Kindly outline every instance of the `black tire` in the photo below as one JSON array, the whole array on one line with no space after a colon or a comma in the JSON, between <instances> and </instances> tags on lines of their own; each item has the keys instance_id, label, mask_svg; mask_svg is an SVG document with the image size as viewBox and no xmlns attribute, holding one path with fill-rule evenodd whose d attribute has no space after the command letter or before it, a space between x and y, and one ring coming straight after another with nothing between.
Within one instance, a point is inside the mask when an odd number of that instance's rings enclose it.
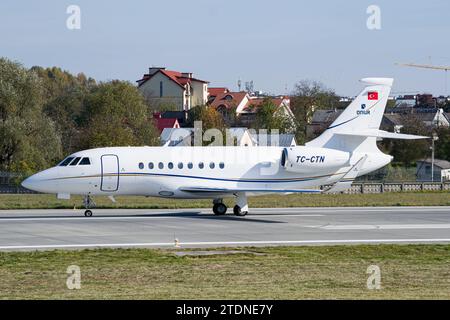
<instances>
[{"instance_id":1,"label":"black tire","mask_svg":"<svg viewBox=\"0 0 450 320\"><path fill-rule=\"evenodd\" d=\"M237 205L235 205L233 209L234 214L237 216L246 216L248 212L247 211L243 211L240 209L242 208Z\"/></svg>"},{"instance_id":2,"label":"black tire","mask_svg":"<svg viewBox=\"0 0 450 320\"><path fill-rule=\"evenodd\" d=\"M91 217L93 213L92 212L91 210L86 210L84 213L85 217Z\"/></svg>"},{"instance_id":3,"label":"black tire","mask_svg":"<svg viewBox=\"0 0 450 320\"><path fill-rule=\"evenodd\" d=\"M217 215L225 215L227 210L227 207L222 203L216 203L218 204L214 204L213 209L214 214Z\"/></svg>"}]
</instances>

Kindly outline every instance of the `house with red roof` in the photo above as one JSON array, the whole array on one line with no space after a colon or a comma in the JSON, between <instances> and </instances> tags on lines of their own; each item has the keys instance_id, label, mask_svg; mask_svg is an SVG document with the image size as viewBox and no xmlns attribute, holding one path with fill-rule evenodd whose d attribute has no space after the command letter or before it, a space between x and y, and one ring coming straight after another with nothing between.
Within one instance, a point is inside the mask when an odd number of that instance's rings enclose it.
<instances>
[{"instance_id":1,"label":"house with red roof","mask_svg":"<svg viewBox=\"0 0 450 320\"><path fill-rule=\"evenodd\" d=\"M153 114L154 121L156 126L159 131L160 135L165 128L170 128L170 129L174 128L176 129L180 128L180 125L177 118L163 118L161 114L161 113L158 112Z\"/></svg>"},{"instance_id":2,"label":"house with red roof","mask_svg":"<svg viewBox=\"0 0 450 320\"><path fill-rule=\"evenodd\" d=\"M232 110L235 110L236 114L240 119L243 124L249 124L254 120L259 108L267 97L260 97L251 95L247 92L243 91L237 92L233 92L225 88L209 88L209 105L225 116ZM276 107L276 112L279 112L284 115L293 120L294 116L290 108L290 97L279 96L275 97L268 97Z\"/></svg>"},{"instance_id":3,"label":"house with red roof","mask_svg":"<svg viewBox=\"0 0 450 320\"><path fill-rule=\"evenodd\" d=\"M200 79L194 78L192 73L167 70L163 67L150 67L148 73L143 75L143 77L137 81L138 88L150 104L172 106L179 111L187 111L191 108L198 105L206 105L208 97L208 82Z\"/></svg>"}]
</instances>

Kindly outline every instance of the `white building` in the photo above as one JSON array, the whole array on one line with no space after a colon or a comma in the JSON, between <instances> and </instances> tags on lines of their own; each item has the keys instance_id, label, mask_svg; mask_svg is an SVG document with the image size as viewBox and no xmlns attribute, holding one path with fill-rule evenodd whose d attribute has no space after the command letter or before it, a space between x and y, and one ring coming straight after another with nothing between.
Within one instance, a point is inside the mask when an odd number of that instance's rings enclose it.
<instances>
[{"instance_id":1,"label":"white building","mask_svg":"<svg viewBox=\"0 0 450 320\"><path fill-rule=\"evenodd\" d=\"M192 73L172 71L159 67L151 67L148 74L144 74L141 80L137 80L138 88L150 104L160 105L163 104L175 106L179 111L187 111L191 108L198 105L206 105L208 96L208 82L193 77Z\"/></svg>"}]
</instances>

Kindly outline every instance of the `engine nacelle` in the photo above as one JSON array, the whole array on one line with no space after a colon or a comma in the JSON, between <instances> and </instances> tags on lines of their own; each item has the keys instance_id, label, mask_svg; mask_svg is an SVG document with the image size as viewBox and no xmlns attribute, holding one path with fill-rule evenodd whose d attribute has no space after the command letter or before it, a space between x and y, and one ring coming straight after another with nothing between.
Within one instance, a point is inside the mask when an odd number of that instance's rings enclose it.
<instances>
[{"instance_id":1,"label":"engine nacelle","mask_svg":"<svg viewBox=\"0 0 450 320\"><path fill-rule=\"evenodd\" d=\"M299 173L324 172L333 172L339 168L349 165L350 154L347 152L331 149L301 146L282 149L281 165L288 171Z\"/></svg>"}]
</instances>

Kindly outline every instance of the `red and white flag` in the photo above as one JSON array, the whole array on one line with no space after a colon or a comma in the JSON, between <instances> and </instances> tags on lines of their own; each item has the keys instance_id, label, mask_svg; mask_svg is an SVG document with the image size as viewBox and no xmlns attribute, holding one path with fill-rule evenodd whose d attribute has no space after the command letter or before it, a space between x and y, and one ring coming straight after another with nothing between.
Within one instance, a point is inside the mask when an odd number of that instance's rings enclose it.
<instances>
[{"instance_id":1,"label":"red and white flag","mask_svg":"<svg viewBox=\"0 0 450 320\"><path fill-rule=\"evenodd\" d=\"M378 92L374 91L369 91L368 94L368 100L378 100Z\"/></svg>"}]
</instances>

